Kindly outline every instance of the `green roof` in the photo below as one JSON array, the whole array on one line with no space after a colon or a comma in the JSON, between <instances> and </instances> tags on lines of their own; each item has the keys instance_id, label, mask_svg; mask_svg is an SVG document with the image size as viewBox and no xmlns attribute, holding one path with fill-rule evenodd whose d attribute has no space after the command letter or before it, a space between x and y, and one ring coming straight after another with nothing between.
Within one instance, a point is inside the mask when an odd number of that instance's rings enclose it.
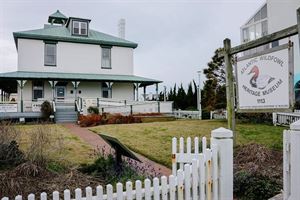
<instances>
[{"instance_id":1,"label":"green roof","mask_svg":"<svg viewBox=\"0 0 300 200\"><path fill-rule=\"evenodd\" d=\"M3 79L15 79L13 80L20 79L27 80L36 79L57 80L57 81L61 80L76 81L106 81L119 82L123 82L142 83L141 87L142 86L144 86L162 82L154 79L151 79L133 75L119 75L101 74L97 74L75 73L69 73L47 72L35 72L19 71L16 71L12 72L0 73L0 78Z\"/></svg>"},{"instance_id":2,"label":"green roof","mask_svg":"<svg viewBox=\"0 0 300 200\"><path fill-rule=\"evenodd\" d=\"M58 9L57 11L49 16L49 18L55 18L68 19L65 15L63 15Z\"/></svg>"},{"instance_id":3,"label":"green roof","mask_svg":"<svg viewBox=\"0 0 300 200\"><path fill-rule=\"evenodd\" d=\"M110 35L90 29L89 28L89 32L88 37L84 36L76 36L72 35L67 27L63 26L52 25L48 25L44 27L45 28L26 31L16 32L13 33L15 40L16 46L17 44L17 38L26 38L31 39L48 40L79 43L94 44L103 45L120 46L125 47L136 48L137 44L133 42Z\"/></svg>"}]
</instances>

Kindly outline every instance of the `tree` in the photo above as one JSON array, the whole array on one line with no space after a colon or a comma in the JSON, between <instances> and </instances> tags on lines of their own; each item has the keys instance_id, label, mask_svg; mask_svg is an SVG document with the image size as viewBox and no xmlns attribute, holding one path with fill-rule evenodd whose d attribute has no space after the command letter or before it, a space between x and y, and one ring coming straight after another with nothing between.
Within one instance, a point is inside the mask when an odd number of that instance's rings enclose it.
<instances>
[{"instance_id":1,"label":"tree","mask_svg":"<svg viewBox=\"0 0 300 200\"><path fill-rule=\"evenodd\" d=\"M207 79L204 84L203 91L203 93L202 104L205 110L209 111L217 109L222 109L226 108L226 85L225 87L226 81L225 68L224 59L223 57L219 58L218 54L219 50L218 48L214 53L214 56L213 56L211 61L207 64L208 68L204 69L204 73Z\"/></svg>"}]
</instances>

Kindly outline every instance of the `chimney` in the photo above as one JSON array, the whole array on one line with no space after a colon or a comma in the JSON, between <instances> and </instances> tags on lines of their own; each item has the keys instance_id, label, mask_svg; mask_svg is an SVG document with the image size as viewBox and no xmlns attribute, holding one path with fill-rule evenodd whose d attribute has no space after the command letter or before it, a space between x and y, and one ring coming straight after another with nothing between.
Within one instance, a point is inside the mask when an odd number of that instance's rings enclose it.
<instances>
[{"instance_id":1,"label":"chimney","mask_svg":"<svg viewBox=\"0 0 300 200\"><path fill-rule=\"evenodd\" d=\"M123 39L125 39L125 19L121 18L118 23L118 36Z\"/></svg>"}]
</instances>

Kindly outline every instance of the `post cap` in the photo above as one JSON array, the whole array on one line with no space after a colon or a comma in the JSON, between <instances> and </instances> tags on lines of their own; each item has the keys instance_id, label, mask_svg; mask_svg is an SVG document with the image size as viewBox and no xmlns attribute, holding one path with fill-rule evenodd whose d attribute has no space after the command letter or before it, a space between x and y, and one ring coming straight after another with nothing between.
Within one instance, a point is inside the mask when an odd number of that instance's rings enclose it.
<instances>
[{"instance_id":1,"label":"post cap","mask_svg":"<svg viewBox=\"0 0 300 200\"><path fill-rule=\"evenodd\" d=\"M233 136L233 132L231 130L221 127L219 128L218 128L214 130L212 130L211 134L213 138L232 138Z\"/></svg>"},{"instance_id":2,"label":"post cap","mask_svg":"<svg viewBox=\"0 0 300 200\"><path fill-rule=\"evenodd\" d=\"M299 120L297 121L296 121L290 124L290 129L293 130L300 130L300 120Z\"/></svg>"}]
</instances>

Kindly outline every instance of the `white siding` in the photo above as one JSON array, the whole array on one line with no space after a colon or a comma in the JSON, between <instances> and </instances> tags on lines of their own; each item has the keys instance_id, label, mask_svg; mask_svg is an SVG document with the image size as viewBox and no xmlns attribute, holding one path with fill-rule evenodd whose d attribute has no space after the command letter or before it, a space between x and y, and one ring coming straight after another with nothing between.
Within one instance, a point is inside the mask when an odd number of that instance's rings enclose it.
<instances>
[{"instance_id":1,"label":"white siding","mask_svg":"<svg viewBox=\"0 0 300 200\"><path fill-rule=\"evenodd\" d=\"M267 0L268 18L268 33L270 34L281 30L291 26L297 24L297 20L296 11L300 6L300 1L298 0L287 0L283 1L273 0ZM294 82L297 82L300 76L299 65L300 67L300 61L299 44L298 35L294 36L289 39L294 43L294 64L295 78ZM288 37L287 39L281 40L280 39L279 45L284 44L288 42Z\"/></svg>"},{"instance_id":2,"label":"white siding","mask_svg":"<svg viewBox=\"0 0 300 200\"><path fill-rule=\"evenodd\" d=\"M134 88L132 83L114 83L112 86L112 98L116 99L127 100L134 100Z\"/></svg>"},{"instance_id":3,"label":"white siding","mask_svg":"<svg viewBox=\"0 0 300 200\"><path fill-rule=\"evenodd\" d=\"M82 44L78 43L58 42L57 45L57 67L49 66L44 66L44 43L42 40L18 39L18 70L21 71L48 72L82 73L101 74L108 74L133 75L133 48L118 47L114 46L111 50L111 61L112 69L101 69L101 49L100 45Z\"/></svg>"}]
</instances>

